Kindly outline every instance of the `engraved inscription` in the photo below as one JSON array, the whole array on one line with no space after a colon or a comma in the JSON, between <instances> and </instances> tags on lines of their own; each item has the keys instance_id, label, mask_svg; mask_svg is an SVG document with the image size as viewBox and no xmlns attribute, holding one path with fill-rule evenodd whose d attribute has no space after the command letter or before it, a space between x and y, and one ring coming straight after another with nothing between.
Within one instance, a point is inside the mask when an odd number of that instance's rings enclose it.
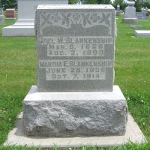
<instances>
[{"instance_id":1,"label":"engraved inscription","mask_svg":"<svg viewBox=\"0 0 150 150\"><path fill-rule=\"evenodd\" d=\"M39 68L44 69L45 69L46 73L46 80L105 80L106 78L106 74L107 68L112 68L113 66L113 61L109 59L94 60L86 59L84 60L39 60Z\"/></svg>"},{"instance_id":2,"label":"engraved inscription","mask_svg":"<svg viewBox=\"0 0 150 150\"><path fill-rule=\"evenodd\" d=\"M106 74L113 73L113 56L109 55L113 55L114 47L114 32L112 24L113 20L113 13L110 11L105 12L97 10L93 10L93 12L89 12L88 10L80 11L82 10L75 10L69 11L68 9L64 11L63 10L55 11L57 10L52 11L42 10L38 13L38 18L39 22L35 25L38 30L36 30L37 40L37 46L38 52L40 49L44 50L40 53L43 55L39 58L38 67L40 71L45 73L46 79L47 81L60 80L95 80L108 80L109 76Z\"/></svg>"},{"instance_id":3,"label":"engraved inscription","mask_svg":"<svg viewBox=\"0 0 150 150\"><path fill-rule=\"evenodd\" d=\"M111 44L113 43L113 39L110 37L100 37L102 38L96 37L44 37L39 40L39 43L46 44L47 46L47 56L104 56L105 43L106 44Z\"/></svg>"}]
</instances>

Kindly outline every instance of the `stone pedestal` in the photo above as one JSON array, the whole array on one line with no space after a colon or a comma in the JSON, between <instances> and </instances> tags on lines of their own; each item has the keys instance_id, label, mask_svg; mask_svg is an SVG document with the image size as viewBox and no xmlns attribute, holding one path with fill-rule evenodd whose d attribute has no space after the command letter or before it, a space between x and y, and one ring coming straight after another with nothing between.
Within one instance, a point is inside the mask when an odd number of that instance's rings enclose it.
<instances>
[{"instance_id":1,"label":"stone pedestal","mask_svg":"<svg viewBox=\"0 0 150 150\"><path fill-rule=\"evenodd\" d=\"M116 16L120 16L121 14L121 12L120 11L116 11Z\"/></svg>"},{"instance_id":2,"label":"stone pedestal","mask_svg":"<svg viewBox=\"0 0 150 150\"><path fill-rule=\"evenodd\" d=\"M138 19L136 18L126 18L122 19L122 22L125 23L133 24L138 22Z\"/></svg>"},{"instance_id":3,"label":"stone pedestal","mask_svg":"<svg viewBox=\"0 0 150 150\"><path fill-rule=\"evenodd\" d=\"M127 116L127 104L125 99L119 87L114 85L113 92L38 92L37 86L32 86L29 92L25 98L23 102L23 110L24 130L25 134L29 136L34 136L57 137L65 137L88 136L103 136L110 135L108 136L115 135L124 135L126 130Z\"/></svg>"}]
</instances>

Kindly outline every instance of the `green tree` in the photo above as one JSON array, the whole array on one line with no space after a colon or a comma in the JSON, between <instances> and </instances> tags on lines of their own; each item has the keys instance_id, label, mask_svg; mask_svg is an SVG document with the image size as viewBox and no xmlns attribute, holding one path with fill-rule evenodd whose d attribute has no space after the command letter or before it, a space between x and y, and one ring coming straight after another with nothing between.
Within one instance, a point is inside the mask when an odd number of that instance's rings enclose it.
<instances>
[{"instance_id":1,"label":"green tree","mask_svg":"<svg viewBox=\"0 0 150 150\"><path fill-rule=\"evenodd\" d=\"M98 4L111 4L111 0L97 0Z\"/></svg>"},{"instance_id":2,"label":"green tree","mask_svg":"<svg viewBox=\"0 0 150 150\"><path fill-rule=\"evenodd\" d=\"M124 10L127 5L125 1L123 0L115 0L112 5L117 9L117 8L118 3L120 6L120 10Z\"/></svg>"},{"instance_id":3,"label":"green tree","mask_svg":"<svg viewBox=\"0 0 150 150\"><path fill-rule=\"evenodd\" d=\"M142 3L142 7L144 8L148 7L146 8L150 9L150 0L149 1Z\"/></svg>"},{"instance_id":4,"label":"green tree","mask_svg":"<svg viewBox=\"0 0 150 150\"><path fill-rule=\"evenodd\" d=\"M111 0L69 0L70 5L71 4L74 4L80 1L83 3L81 4L111 4Z\"/></svg>"},{"instance_id":5,"label":"green tree","mask_svg":"<svg viewBox=\"0 0 150 150\"><path fill-rule=\"evenodd\" d=\"M97 0L73 0L69 0L69 4L75 4L79 2L80 1L83 3L81 4L97 4L98 3Z\"/></svg>"},{"instance_id":6,"label":"green tree","mask_svg":"<svg viewBox=\"0 0 150 150\"><path fill-rule=\"evenodd\" d=\"M85 4L97 4L98 3L97 0L85 0L84 3Z\"/></svg>"},{"instance_id":7,"label":"green tree","mask_svg":"<svg viewBox=\"0 0 150 150\"><path fill-rule=\"evenodd\" d=\"M17 8L17 1L15 0L1 0L1 3L4 10L8 8Z\"/></svg>"}]
</instances>

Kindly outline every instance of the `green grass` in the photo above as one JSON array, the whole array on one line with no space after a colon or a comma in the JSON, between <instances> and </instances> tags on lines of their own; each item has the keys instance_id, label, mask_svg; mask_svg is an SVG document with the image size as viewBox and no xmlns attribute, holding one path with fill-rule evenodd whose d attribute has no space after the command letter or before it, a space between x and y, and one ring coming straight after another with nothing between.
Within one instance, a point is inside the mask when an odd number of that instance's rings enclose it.
<instances>
[{"instance_id":1,"label":"green grass","mask_svg":"<svg viewBox=\"0 0 150 150\"><path fill-rule=\"evenodd\" d=\"M129 109L130 112L140 127L147 139L148 143L146 144L137 145L132 143L125 145L121 147L111 147L106 150L150 150L150 38L134 38L134 29L130 29L130 24L123 24L122 21L123 16L119 16L117 22L117 26L118 30L116 43L115 66L115 85L119 85L121 89L127 100ZM8 150L21 150L30 149L26 147L3 147L2 145L6 140L8 134L10 130L12 130L15 125L16 118L18 114L22 111L22 101L26 95L31 86L36 84L36 63L35 38L32 37L28 38L6 38L0 37L0 149ZM142 25L142 30L150 30L150 16L148 21L144 22L138 22L139 25ZM2 27L10 25L16 21L7 20L5 25L0 25L0 35L2 35ZM87 150L97 150L97 147L92 148L88 147L83 147L81 148L74 148L74 150L78 149ZM99 150L104 150L104 148L99 148ZM35 150L35 148L30 148L32 150Z\"/></svg>"}]
</instances>

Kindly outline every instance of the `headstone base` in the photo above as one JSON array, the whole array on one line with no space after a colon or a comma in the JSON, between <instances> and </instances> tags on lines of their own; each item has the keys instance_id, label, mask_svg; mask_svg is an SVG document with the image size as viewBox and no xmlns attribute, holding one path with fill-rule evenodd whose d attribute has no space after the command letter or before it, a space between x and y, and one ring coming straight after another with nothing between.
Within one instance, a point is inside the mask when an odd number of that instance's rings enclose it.
<instances>
[{"instance_id":1,"label":"headstone base","mask_svg":"<svg viewBox=\"0 0 150 150\"><path fill-rule=\"evenodd\" d=\"M121 14L120 10L119 12L118 10L116 13L116 16L120 16Z\"/></svg>"},{"instance_id":2,"label":"headstone base","mask_svg":"<svg viewBox=\"0 0 150 150\"><path fill-rule=\"evenodd\" d=\"M0 15L0 24L5 24L5 20L4 15Z\"/></svg>"},{"instance_id":3,"label":"headstone base","mask_svg":"<svg viewBox=\"0 0 150 150\"><path fill-rule=\"evenodd\" d=\"M2 36L5 37L28 37L35 36L35 34L34 25L27 25L29 26L22 25L18 26L20 25L11 25L13 26L9 26L2 28Z\"/></svg>"},{"instance_id":4,"label":"headstone base","mask_svg":"<svg viewBox=\"0 0 150 150\"><path fill-rule=\"evenodd\" d=\"M121 20L123 21L121 22L126 23L132 23L130 24L134 23L137 23L138 21L138 19L136 18L125 18Z\"/></svg>"},{"instance_id":5,"label":"headstone base","mask_svg":"<svg viewBox=\"0 0 150 150\"><path fill-rule=\"evenodd\" d=\"M146 143L147 141L139 127L131 115L132 114L128 114L128 120L126 128L126 132L125 135L121 136L105 136L85 137L73 137L67 138L61 137L57 138L49 137L45 138L41 137L36 137L26 136L23 131L23 125L22 112L18 117L18 122L17 120L16 126L8 135L7 141L4 144L4 146L24 146L34 148L32 147L43 148L57 148L55 147L62 148L74 148L86 146L95 147L101 147L116 146L120 146L129 143L139 144Z\"/></svg>"},{"instance_id":6,"label":"headstone base","mask_svg":"<svg viewBox=\"0 0 150 150\"><path fill-rule=\"evenodd\" d=\"M28 37L35 36L34 21L34 19L18 19L16 23L11 26L4 27L2 30L2 36L5 37Z\"/></svg>"},{"instance_id":7,"label":"headstone base","mask_svg":"<svg viewBox=\"0 0 150 150\"><path fill-rule=\"evenodd\" d=\"M135 30L135 37L149 38L150 38L150 30Z\"/></svg>"},{"instance_id":8,"label":"headstone base","mask_svg":"<svg viewBox=\"0 0 150 150\"><path fill-rule=\"evenodd\" d=\"M65 137L88 136L109 136L116 135L120 136L125 134L126 129L127 117L127 105L126 100L123 95L119 87L114 85L113 92L38 92L37 86L32 86L29 92L25 98L23 102L23 122L24 133L29 136L54 137Z\"/></svg>"}]
</instances>

